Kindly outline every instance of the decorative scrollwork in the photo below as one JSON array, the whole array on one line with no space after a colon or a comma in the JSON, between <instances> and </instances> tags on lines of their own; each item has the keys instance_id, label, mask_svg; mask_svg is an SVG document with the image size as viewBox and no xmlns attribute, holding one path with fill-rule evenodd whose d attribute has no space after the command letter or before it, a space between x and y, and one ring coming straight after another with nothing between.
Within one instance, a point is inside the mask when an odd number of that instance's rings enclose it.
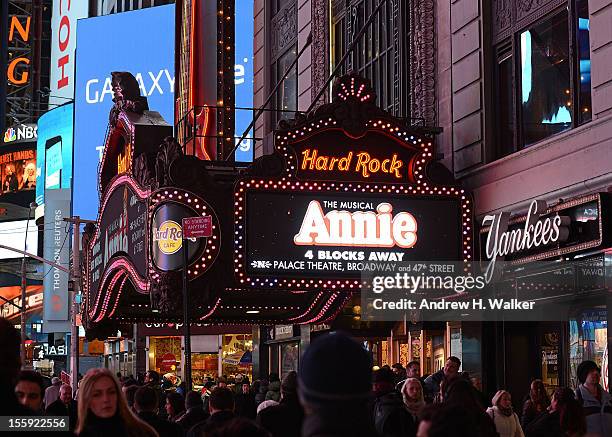
<instances>
[{"instance_id":1,"label":"decorative scrollwork","mask_svg":"<svg viewBox=\"0 0 612 437\"><path fill-rule=\"evenodd\" d=\"M411 31L410 38L411 63L410 68L410 81L412 88L411 109L410 113L412 118L420 118L424 120L426 125L432 126L436 125L436 105L435 90L436 68L435 61L436 57L435 42L435 2L431 0L415 0L411 3L410 18Z\"/></svg>"},{"instance_id":2,"label":"decorative scrollwork","mask_svg":"<svg viewBox=\"0 0 612 437\"><path fill-rule=\"evenodd\" d=\"M183 155L182 150L175 138L171 137L166 137L163 142L159 147L156 162L156 176L157 186L160 187L169 186L173 184L170 176L170 167L174 160Z\"/></svg>"}]
</instances>

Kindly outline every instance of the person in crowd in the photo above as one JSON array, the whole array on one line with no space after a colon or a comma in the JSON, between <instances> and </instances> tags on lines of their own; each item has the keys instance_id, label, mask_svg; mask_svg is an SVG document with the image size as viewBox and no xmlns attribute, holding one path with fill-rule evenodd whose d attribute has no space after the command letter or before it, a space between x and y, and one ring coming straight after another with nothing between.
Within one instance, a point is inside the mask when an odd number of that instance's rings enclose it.
<instances>
[{"instance_id":1,"label":"person in crowd","mask_svg":"<svg viewBox=\"0 0 612 437\"><path fill-rule=\"evenodd\" d=\"M302 429L302 437L324 436L329 437L376 437L368 404L371 392L371 372L372 364L371 355L355 340L340 332L334 332L316 338L305 351L300 364L298 379L298 394L305 413Z\"/></svg>"},{"instance_id":2,"label":"person in crowd","mask_svg":"<svg viewBox=\"0 0 612 437\"><path fill-rule=\"evenodd\" d=\"M60 394L58 399L46 407L46 414L50 416L69 416L69 429L74 430L77 422L78 412L77 401L74 400L72 396L72 389L70 385L66 384L62 384L60 388Z\"/></svg>"},{"instance_id":3,"label":"person in crowd","mask_svg":"<svg viewBox=\"0 0 612 437\"><path fill-rule=\"evenodd\" d=\"M523 431L517 414L513 411L510 392L504 390L499 390L492 399L492 407L487 408L487 413L493 420L500 437L524 437Z\"/></svg>"},{"instance_id":4,"label":"person in crowd","mask_svg":"<svg viewBox=\"0 0 612 437\"><path fill-rule=\"evenodd\" d=\"M217 387L222 388L226 388L228 384L227 380L224 376L220 376L217 380L216 388Z\"/></svg>"},{"instance_id":5,"label":"person in crowd","mask_svg":"<svg viewBox=\"0 0 612 437\"><path fill-rule=\"evenodd\" d=\"M203 385L201 397L202 398L204 411L208 412L210 395L214 386L214 381L210 380Z\"/></svg>"},{"instance_id":6,"label":"person in crowd","mask_svg":"<svg viewBox=\"0 0 612 437\"><path fill-rule=\"evenodd\" d=\"M524 431L527 437L580 437L584 435L586 431L586 422L583 410L579 403L575 398L574 392L568 388L557 388L553 394L548 411L544 413L532 420Z\"/></svg>"},{"instance_id":7,"label":"person in crowd","mask_svg":"<svg viewBox=\"0 0 612 437\"><path fill-rule=\"evenodd\" d=\"M479 433L477 424L472 415L466 414L464 410L459 406L453 405L449 406L441 404L426 405L421 411L419 418L419 426L417 432L416 437L481 437Z\"/></svg>"},{"instance_id":8,"label":"person in crowd","mask_svg":"<svg viewBox=\"0 0 612 437\"><path fill-rule=\"evenodd\" d=\"M62 384L61 380L57 377L53 377L51 381L52 385L45 390L44 401L45 406L48 406L59 398L59 390Z\"/></svg>"},{"instance_id":9,"label":"person in crowd","mask_svg":"<svg viewBox=\"0 0 612 437\"><path fill-rule=\"evenodd\" d=\"M577 373L579 384L576 390L576 399L582 405L586 418L587 432L596 436L612 436L612 400L611 396L600 384L600 380L601 376L600 369L595 362L589 360L581 362L577 369Z\"/></svg>"},{"instance_id":10,"label":"person in crowd","mask_svg":"<svg viewBox=\"0 0 612 437\"><path fill-rule=\"evenodd\" d=\"M375 397L372 410L374 426L379 436L399 437L400 436L412 436L416 435L416 422L406 409L401 394L394 389L395 385L394 375L391 370L383 367L375 372L373 376L373 392Z\"/></svg>"},{"instance_id":11,"label":"person in crowd","mask_svg":"<svg viewBox=\"0 0 612 437\"><path fill-rule=\"evenodd\" d=\"M225 424L213 433L210 437L271 437L270 433L252 421L241 417L237 417L232 419Z\"/></svg>"},{"instance_id":12,"label":"person in crowd","mask_svg":"<svg viewBox=\"0 0 612 437\"><path fill-rule=\"evenodd\" d=\"M475 390L476 394L480 401L482 405L486 406L489 403L487 398L483 391L481 381L479 377L471 377L469 379L471 383Z\"/></svg>"},{"instance_id":13,"label":"person in crowd","mask_svg":"<svg viewBox=\"0 0 612 437\"><path fill-rule=\"evenodd\" d=\"M159 414L162 418L166 418L165 405L165 393L161 387L161 380L160 375L157 371L150 370L145 373L144 385L152 388L156 391L159 401Z\"/></svg>"},{"instance_id":14,"label":"person in crowd","mask_svg":"<svg viewBox=\"0 0 612 437\"><path fill-rule=\"evenodd\" d=\"M185 381L182 381L178 386L176 389L176 393L178 393L182 396L184 396L186 392L186 385Z\"/></svg>"},{"instance_id":15,"label":"person in crowd","mask_svg":"<svg viewBox=\"0 0 612 437\"><path fill-rule=\"evenodd\" d=\"M19 374L15 388L15 393L20 404L29 408L34 412L38 414L43 414L43 388L44 384L42 376L38 372L26 370L22 370Z\"/></svg>"},{"instance_id":16,"label":"person in crowd","mask_svg":"<svg viewBox=\"0 0 612 437\"><path fill-rule=\"evenodd\" d=\"M89 370L86 374L79 390L78 409L78 420L75 433L80 437L153 437L158 435L154 429L136 417L130 409L121 393L118 381L108 369L98 368Z\"/></svg>"},{"instance_id":17,"label":"person in crowd","mask_svg":"<svg viewBox=\"0 0 612 437\"><path fill-rule=\"evenodd\" d=\"M279 404L280 403L272 400L266 400L268 401L264 401L257 406L257 414L258 416L260 412L268 408Z\"/></svg>"},{"instance_id":18,"label":"person in crowd","mask_svg":"<svg viewBox=\"0 0 612 437\"><path fill-rule=\"evenodd\" d=\"M236 396L242 392L242 385L243 379L247 378L241 374L237 374L234 379L234 388L233 386L234 395Z\"/></svg>"},{"instance_id":19,"label":"person in crowd","mask_svg":"<svg viewBox=\"0 0 612 437\"><path fill-rule=\"evenodd\" d=\"M196 425L187 433L187 437L207 437L214 434L228 422L235 417L234 410L235 404L233 391L227 387L216 387L211 394L209 404L209 411L210 417L204 421Z\"/></svg>"},{"instance_id":20,"label":"person in crowd","mask_svg":"<svg viewBox=\"0 0 612 437\"><path fill-rule=\"evenodd\" d=\"M547 411L550 405L550 400L543 383L541 379L536 379L531 382L529 395L523 404L523 410L521 420L521 425L523 430L526 430L530 423L537 417Z\"/></svg>"},{"instance_id":21,"label":"person in crowd","mask_svg":"<svg viewBox=\"0 0 612 437\"><path fill-rule=\"evenodd\" d=\"M279 377L277 373L271 373L269 376L269 384L268 389L265 396L265 400L274 400L278 402L280 401L280 385L281 385Z\"/></svg>"},{"instance_id":22,"label":"person in crowd","mask_svg":"<svg viewBox=\"0 0 612 437\"><path fill-rule=\"evenodd\" d=\"M268 390L269 384L270 383L266 380L259 380L259 383L257 391L255 393L255 399L256 403L258 406L263 402L266 400L266 394Z\"/></svg>"},{"instance_id":23,"label":"person in crowd","mask_svg":"<svg viewBox=\"0 0 612 437\"><path fill-rule=\"evenodd\" d=\"M157 414L157 410L159 403L155 390L147 386L139 387L135 394L135 400L134 404L137 415L140 419L152 427L160 436L169 437L182 437L184 433L180 425L170 422L165 419L159 418Z\"/></svg>"},{"instance_id":24,"label":"person in crowd","mask_svg":"<svg viewBox=\"0 0 612 437\"><path fill-rule=\"evenodd\" d=\"M171 392L167 394L165 407L169 422L176 422L184 414L185 410L185 400L183 396L177 392Z\"/></svg>"},{"instance_id":25,"label":"person in crowd","mask_svg":"<svg viewBox=\"0 0 612 437\"><path fill-rule=\"evenodd\" d=\"M15 391L15 387L21 367L20 352L21 339L19 333L9 321L0 317L0 349L2 352L0 355L0 385L0 410L2 415L11 416L32 416L36 414L29 408L18 401Z\"/></svg>"},{"instance_id":26,"label":"person in crowd","mask_svg":"<svg viewBox=\"0 0 612 437\"><path fill-rule=\"evenodd\" d=\"M273 437L300 437L304 413L298 398L298 383L297 372L291 370L283 379L281 386L281 399L279 404L263 409L257 416L257 423L270 432Z\"/></svg>"},{"instance_id":27,"label":"person in crowd","mask_svg":"<svg viewBox=\"0 0 612 437\"><path fill-rule=\"evenodd\" d=\"M432 402L436 394L440 392L440 384L444 379L449 383L458 377L461 364L460 359L451 355L446 362L444 368L429 376L424 380L425 396L428 402Z\"/></svg>"},{"instance_id":28,"label":"person in crowd","mask_svg":"<svg viewBox=\"0 0 612 437\"><path fill-rule=\"evenodd\" d=\"M185 398L185 414L176 421L182 427L185 432L189 431L193 426L207 419L208 417L208 412L204 410L201 396L196 391L190 391Z\"/></svg>"},{"instance_id":29,"label":"person in crowd","mask_svg":"<svg viewBox=\"0 0 612 437\"><path fill-rule=\"evenodd\" d=\"M121 372L117 372L116 375L117 378L120 382L122 378L122 376Z\"/></svg>"},{"instance_id":30,"label":"person in crowd","mask_svg":"<svg viewBox=\"0 0 612 437\"><path fill-rule=\"evenodd\" d=\"M413 377L406 379L400 390L404 404L404 406L411 416L415 424L417 423L420 411L424 408L425 404L422 386L419 380Z\"/></svg>"},{"instance_id":31,"label":"person in crowd","mask_svg":"<svg viewBox=\"0 0 612 437\"><path fill-rule=\"evenodd\" d=\"M406 375L404 379L399 381L396 385L396 391L400 392L407 378L416 378L421 383L422 387L425 379L420 377L420 361L412 361L407 364L405 369Z\"/></svg>"},{"instance_id":32,"label":"person in crowd","mask_svg":"<svg viewBox=\"0 0 612 437\"><path fill-rule=\"evenodd\" d=\"M445 393L444 406L454 406L462 408L465 414L470 416L480 437L497 437L498 435L494 422L488 414L486 414L484 407L480 402L474 388L470 382L463 378L455 378L450 382L444 381L448 383Z\"/></svg>"},{"instance_id":33,"label":"person in crowd","mask_svg":"<svg viewBox=\"0 0 612 437\"><path fill-rule=\"evenodd\" d=\"M444 378L440 383L438 393L436 393L432 401L433 404L442 404L444 401L446 393L446 390L449 384Z\"/></svg>"},{"instance_id":34,"label":"person in crowd","mask_svg":"<svg viewBox=\"0 0 612 437\"><path fill-rule=\"evenodd\" d=\"M406 374L407 378L415 378L420 379L420 362L418 361L412 361L407 364L406 369Z\"/></svg>"},{"instance_id":35,"label":"person in crowd","mask_svg":"<svg viewBox=\"0 0 612 437\"><path fill-rule=\"evenodd\" d=\"M235 397L235 411L237 416L244 417L251 419L255 419L256 413L255 394L251 391L251 387L248 378L244 377L241 381L241 390Z\"/></svg>"},{"instance_id":36,"label":"person in crowd","mask_svg":"<svg viewBox=\"0 0 612 437\"><path fill-rule=\"evenodd\" d=\"M393 371L395 378L395 383L397 384L403 381L407 378L407 374L406 369L400 364L402 363L396 363L391 366L391 370Z\"/></svg>"},{"instance_id":37,"label":"person in crowd","mask_svg":"<svg viewBox=\"0 0 612 437\"><path fill-rule=\"evenodd\" d=\"M135 412L134 403L135 394L139 387L138 385L131 385L126 387L122 387L122 391L126 399L126 401L130 409L134 412Z\"/></svg>"}]
</instances>

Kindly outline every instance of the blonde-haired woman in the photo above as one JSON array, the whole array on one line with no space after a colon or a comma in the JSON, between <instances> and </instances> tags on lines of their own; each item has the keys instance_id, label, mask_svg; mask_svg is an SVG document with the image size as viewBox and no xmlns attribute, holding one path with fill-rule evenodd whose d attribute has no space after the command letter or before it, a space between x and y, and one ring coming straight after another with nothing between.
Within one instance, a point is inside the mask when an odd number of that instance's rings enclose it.
<instances>
[{"instance_id":1,"label":"blonde-haired woman","mask_svg":"<svg viewBox=\"0 0 612 437\"><path fill-rule=\"evenodd\" d=\"M415 424L416 424L420 411L425 405L422 385L418 379L414 378L408 378L402 386L401 390L404 406L411 415Z\"/></svg>"},{"instance_id":2,"label":"blonde-haired woman","mask_svg":"<svg viewBox=\"0 0 612 437\"><path fill-rule=\"evenodd\" d=\"M80 384L78 398L78 424L75 432L80 437L158 437L157 432L147 424L138 419L131 411L115 377L108 369L99 368L89 370Z\"/></svg>"},{"instance_id":3,"label":"blonde-haired woman","mask_svg":"<svg viewBox=\"0 0 612 437\"><path fill-rule=\"evenodd\" d=\"M494 422L497 431L500 437L525 437L518 417L513 410L511 400L511 396L509 392L505 390L499 390L492 399L492 407L487 408L487 412Z\"/></svg>"}]
</instances>

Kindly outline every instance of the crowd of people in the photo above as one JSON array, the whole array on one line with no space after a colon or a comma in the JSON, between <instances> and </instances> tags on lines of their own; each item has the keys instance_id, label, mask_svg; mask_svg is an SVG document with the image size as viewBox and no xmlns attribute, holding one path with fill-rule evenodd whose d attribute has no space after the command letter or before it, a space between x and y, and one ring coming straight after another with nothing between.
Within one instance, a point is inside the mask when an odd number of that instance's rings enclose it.
<instances>
[{"instance_id":1,"label":"crowd of people","mask_svg":"<svg viewBox=\"0 0 612 437\"><path fill-rule=\"evenodd\" d=\"M289 372L280 380L276 373L252 383L244 377L230 384L223 378L208 382L201 391L186 391L184 385L172 391L165 391L158 372L148 371L141 383L131 377L120 377L103 368L89 370L79 383L77 393L56 377L46 389L42 376L34 371L20 370L19 352L20 338L18 332L4 319L0 319L0 365L3 370L0 391L0 406L5 415L20 416L46 415L69 417L69 434L79 436L120 437L124 436L215 437L329 437L340 436L371 437L603 437L612 436L612 402L609 393L600 386L600 369L593 361L584 361L578 368L579 385L576 390L557 388L550 398L541 380L534 380L518 414L508 391L499 389L489 402L480 387L480 381L460 371L461 360L451 356L440 371L425 377L421 377L419 362L411 362L405 368L399 364L373 369L371 355L355 340L341 333L328 334L313 341L301 359L299 372Z\"/></svg>"}]
</instances>

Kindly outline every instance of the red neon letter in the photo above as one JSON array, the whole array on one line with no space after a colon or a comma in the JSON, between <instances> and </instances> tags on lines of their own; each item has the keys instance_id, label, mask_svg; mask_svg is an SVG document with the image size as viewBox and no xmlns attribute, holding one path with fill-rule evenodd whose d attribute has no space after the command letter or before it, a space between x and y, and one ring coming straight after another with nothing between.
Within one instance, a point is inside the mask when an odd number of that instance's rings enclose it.
<instances>
[{"instance_id":1,"label":"red neon letter","mask_svg":"<svg viewBox=\"0 0 612 437\"><path fill-rule=\"evenodd\" d=\"M58 59L58 67L61 68L61 78L57 83L58 89L60 89L68 85L68 77L65 76L65 72L64 69L65 65L69 62L69 55L67 54L62 57Z\"/></svg>"},{"instance_id":2,"label":"red neon letter","mask_svg":"<svg viewBox=\"0 0 612 437\"><path fill-rule=\"evenodd\" d=\"M68 45L70 37L70 22L68 16L63 16L61 19L58 33L59 47L61 52L65 51ZM65 26L66 30L66 37L62 42L61 33L62 35L62 30Z\"/></svg>"}]
</instances>

